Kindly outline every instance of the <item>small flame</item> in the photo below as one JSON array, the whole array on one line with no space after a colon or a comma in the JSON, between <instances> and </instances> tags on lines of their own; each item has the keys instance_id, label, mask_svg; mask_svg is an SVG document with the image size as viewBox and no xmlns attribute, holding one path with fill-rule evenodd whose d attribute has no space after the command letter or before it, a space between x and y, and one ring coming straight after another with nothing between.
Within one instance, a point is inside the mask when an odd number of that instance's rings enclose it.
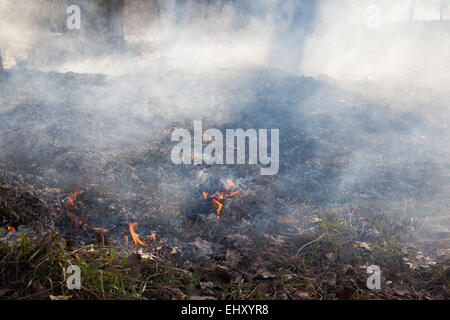
<instances>
[{"instance_id":1,"label":"small flame","mask_svg":"<svg viewBox=\"0 0 450 320\"><path fill-rule=\"evenodd\" d=\"M223 206L223 204L218 200L222 200L226 198L230 198L240 193L237 189L235 184L229 179L227 179L227 184L225 188L225 192L217 192L211 195L210 196L208 192L202 192L204 198L206 199L210 198L216 209L216 212L219 219L220 217L220 212Z\"/></svg>"},{"instance_id":2,"label":"small flame","mask_svg":"<svg viewBox=\"0 0 450 320\"><path fill-rule=\"evenodd\" d=\"M129 239L127 235L124 235L124 238L127 244L129 243Z\"/></svg>"},{"instance_id":3,"label":"small flame","mask_svg":"<svg viewBox=\"0 0 450 320\"><path fill-rule=\"evenodd\" d=\"M202 164L202 161L199 161L198 163L198 159L202 156L199 154L195 154L191 156L191 161L193 161L193 166L195 167Z\"/></svg>"},{"instance_id":4,"label":"small flame","mask_svg":"<svg viewBox=\"0 0 450 320\"><path fill-rule=\"evenodd\" d=\"M223 206L223 204L218 201L214 198L212 198L212 202L216 205L216 212L218 216L219 218L220 216L220 212Z\"/></svg>"},{"instance_id":5,"label":"small flame","mask_svg":"<svg viewBox=\"0 0 450 320\"><path fill-rule=\"evenodd\" d=\"M78 228L82 226L84 221L86 220L87 222L87 216L83 216L82 220L79 220L75 212L75 209L78 209L75 204L74 201L77 195L81 193L80 190L76 189L76 190L73 194L69 196L68 202L66 208L66 212L69 219L73 222L77 229Z\"/></svg>"},{"instance_id":6,"label":"small flame","mask_svg":"<svg viewBox=\"0 0 450 320\"><path fill-rule=\"evenodd\" d=\"M153 233L151 235L154 242L155 244L156 242L156 235L157 234Z\"/></svg>"},{"instance_id":7,"label":"small flame","mask_svg":"<svg viewBox=\"0 0 450 320\"><path fill-rule=\"evenodd\" d=\"M140 240L139 236L134 232L134 227L138 226L136 222L133 223L129 223L129 227L131 235L135 244L140 244L146 246L146 243Z\"/></svg>"},{"instance_id":8,"label":"small flame","mask_svg":"<svg viewBox=\"0 0 450 320\"><path fill-rule=\"evenodd\" d=\"M234 183L229 179L227 179L227 185L226 190L228 191L230 189L236 189L236 187Z\"/></svg>"},{"instance_id":9,"label":"small flame","mask_svg":"<svg viewBox=\"0 0 450 320\"><path fill-rule=\"evenodd\" d=\"M17 230L13 227L9 226L7 227L8 231L17 232Z\"/></svg>"},{"instance_id":10,"label":"small flame","mask_svg":"<svg viewBox=\"0 0 450 320\"><path fill-rule=\"evenodd\" d=\"M234 191L225 195L227 198L233 197L234 196L240 193L239 192L237 189L236 191Z\"/></svg>"},{"instance_id":11,"label":"small flame","mask_svg":"<svg viewBox=\"0 0 450 320\"><path fill-rule=\"evenodd\" d=\"M76 208L75 203L74 205L74 200L76 197L80 192L77 188L76 190L69 198L69 203L72 207Z\"/></svg>"}]
</instances>

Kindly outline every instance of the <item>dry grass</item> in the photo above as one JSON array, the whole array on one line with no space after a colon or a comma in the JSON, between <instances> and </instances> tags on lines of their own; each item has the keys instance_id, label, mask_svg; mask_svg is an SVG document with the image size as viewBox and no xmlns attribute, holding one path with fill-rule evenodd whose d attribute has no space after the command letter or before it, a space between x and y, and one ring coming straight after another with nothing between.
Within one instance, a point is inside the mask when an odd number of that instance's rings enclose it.
<instances>
[{"instance_id":1,"label":"dry grass","mask_svg":"<svg viewBox=\"0 0 450 320\"><path fill-rule=\"evenodd\" d=\"M189 273L173 268L170 263L163 263L157 260L143 259L138 262L139 273L135 271L136 265L130 264L127 257L128 252L119 252L112 247L98 248L91 246L79 248L74 250L68 248L65 241L56 232L48 232L42 235L32 236L24 233L9 237L9 240L0 242L0 277L2 293L2 298L19 299L48 299L50 295L57 296L71 296L78 299L160 299L183 298L182 289L187 290L191 281ZM82 290L68 290L66 284L67 276L64 271L70 265L75 265L81 267Z\"/></svg>"}]
</instances>

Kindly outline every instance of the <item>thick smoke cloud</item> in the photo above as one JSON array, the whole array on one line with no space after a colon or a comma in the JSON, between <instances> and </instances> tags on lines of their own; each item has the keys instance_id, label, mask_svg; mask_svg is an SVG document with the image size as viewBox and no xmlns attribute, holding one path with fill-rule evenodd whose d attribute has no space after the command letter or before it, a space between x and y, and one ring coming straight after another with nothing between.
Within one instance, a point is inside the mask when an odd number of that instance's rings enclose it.
<instances>
[{"instance_id":1,"label":"thick smoke cloud","mask_svg":"<svg viewBox=\"0 0 450 320\"><path fill-rule=\"evenodd\" d=\"M444 96L448 99L448 91L445 84L449 81L450 55L448 2L439 0L433 1L356 1L339 0L322 2L313 33L308 38L305 47L305 54L300 70L302 74L315 76L324 75L340 81L355 82L369 82L382 91L378 92L386 97L394 95L399 96L409 88L428 91L425 95ZM359 90L375 94L374 88L365 86ZM408 99L408 105L417 98Z\"/></svg>"}]
</instances>

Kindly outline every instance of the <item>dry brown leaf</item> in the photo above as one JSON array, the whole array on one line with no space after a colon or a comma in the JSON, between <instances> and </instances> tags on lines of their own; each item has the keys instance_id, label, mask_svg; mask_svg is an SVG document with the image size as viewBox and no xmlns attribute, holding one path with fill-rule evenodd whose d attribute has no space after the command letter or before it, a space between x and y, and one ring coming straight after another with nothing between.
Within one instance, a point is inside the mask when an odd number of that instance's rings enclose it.
<instances>
[{"instance_id":1,"label":"dry brown leaf","mask_svg":"<svg viewBox=\"0 0 450 320\"><path fill-rule=\"evenodd\" d=\"M68 296L56 296L50 295L50 299L52 300L59 301L64 300L68 300L72 298L73 297L72 295Z\"/></svg>"},{"instance_id":2,"label":"dry brown leaf","mask_svg":"<svg viewBox=\"0 0 450 320\"><path fill-rule=\"evenodd\" d=\"M192 300L200 301L211 300L216 300L218 299L212 296L193 296L189 299Z\"/></svg>"},{"instance_id":3,"label":"dry brown leaf","mask_svg":"<svg viewBox=\"0 0 450 320\"><path fill-rule=\"evenodd\" d=\"M228 268L221 266L217 265L215 271L216 275L221 279L226 282L231 282L232 280L232 275Z\"/></svg>"}]
</instances>

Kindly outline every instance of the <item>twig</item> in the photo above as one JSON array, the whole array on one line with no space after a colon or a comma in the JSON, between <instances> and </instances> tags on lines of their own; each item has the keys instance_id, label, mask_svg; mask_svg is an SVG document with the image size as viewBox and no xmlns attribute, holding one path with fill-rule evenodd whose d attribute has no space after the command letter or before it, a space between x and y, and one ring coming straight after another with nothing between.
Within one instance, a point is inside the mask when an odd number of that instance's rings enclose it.
<instances>
[{"instance_id":1,"label":"twig","mask_svg":"<svg viewBox=\"0 0 450 320\"><path fill-rule=\"evenodd\" d=\"M316 242L322 238L327 234L325 233L323 234L319 237L314 240L311 241L307 243L301 247L299 249L293 257L292 260L293 260L297 257L301 250L305 248L307 246L315 242Z\"/></svg>"},{"instance_id":2,"label":"twig","mask_svg":"<svg viewBox=\"0 0 450 320\"><path fill-rule=\"evenodd\" d=\"M101 288L102 292L103 300L106 300L105 292L104 291L103 278L103 274L102 270L99 270L100 276Z\"/></svg>"}]
</instances>

